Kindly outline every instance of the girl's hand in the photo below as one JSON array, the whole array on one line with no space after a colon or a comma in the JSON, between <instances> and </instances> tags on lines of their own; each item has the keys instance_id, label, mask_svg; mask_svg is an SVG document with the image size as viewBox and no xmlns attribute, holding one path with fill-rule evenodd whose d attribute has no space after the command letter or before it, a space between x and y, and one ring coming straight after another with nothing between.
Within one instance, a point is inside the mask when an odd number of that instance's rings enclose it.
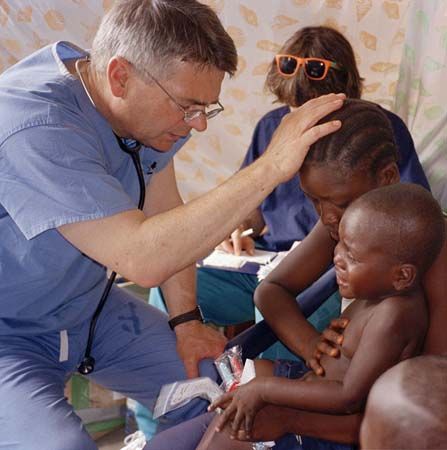
<instances>
[{"instance_id":1,"label":"girl's hand","mask_svg":"<svg viewBox=\"0 0 447 450\"><path fill-rule=\"evenodd\" d=\"M316 344L313 356L310 360L307 361L307 365L313 370L316 375L323 376L324 374L324 369L320 364L320 360L323 355L327 355L333 357L338 357L340 353L340 347L343 342L343 333L349 322L349 319L342 317L331 320L329 327L324 330Z\"/></svg>"}]
</instances>

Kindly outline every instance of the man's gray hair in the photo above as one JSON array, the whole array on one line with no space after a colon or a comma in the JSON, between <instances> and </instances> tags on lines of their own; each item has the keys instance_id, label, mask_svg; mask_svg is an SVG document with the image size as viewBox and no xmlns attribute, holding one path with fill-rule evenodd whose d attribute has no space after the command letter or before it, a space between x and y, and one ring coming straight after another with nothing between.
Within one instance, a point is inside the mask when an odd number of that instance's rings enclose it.
<instances>
[{"instance_id":1,"label":"man's gray hair","mask_svg":"<svg viewBox=\"0 0 447 450\"><path fill-rule=\"evenodd\" d=\"M92 64L96 71L104 73L111 58L117 56L124 58L132 64L138 72L145 74L150 73L163 79L168 79L177 62L192 62L204 67L211 66L233 75L237 67L237 52L233 41L223 27L215 12L209 7L194 0L117 0L109 12L104 16L92 45L91 56Z\"/></svg>"}]
</instances>

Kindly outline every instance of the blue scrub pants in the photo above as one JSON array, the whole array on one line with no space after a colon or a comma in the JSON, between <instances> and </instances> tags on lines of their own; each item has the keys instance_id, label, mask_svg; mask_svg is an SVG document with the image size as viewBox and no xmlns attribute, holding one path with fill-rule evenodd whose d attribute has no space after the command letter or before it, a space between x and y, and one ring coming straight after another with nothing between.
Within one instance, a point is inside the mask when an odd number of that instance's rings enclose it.
<instances>
[{"instance_id":1,"label":"blue scrub pants","mask_svg":"<svg viewBox=\"0 0 447 450\"><path fill-rule=\"evenodd\" d=\"M83 358L87 340L90 321L87 317L83 323L68 330L68 360L60 362L61 340L59 332L35 335L0 336L0 449L15 450L91 450L98 448L84 428L79 418L64 396L64 384ZM120 288L113 287L108 300L97 324L92 350L92 354L96 361L95 371L87 377L101 385L136 400L151 410L162 385L186 378L184 367L177 354L175 334L169 328L166 315ZM164 429L204 412L208 403L202 400L194 400L187 405L171 413L160 420L159 429ZM218 379L211 360L204 360L200 368L201 375Z\"/></svg>"}]
</instances>

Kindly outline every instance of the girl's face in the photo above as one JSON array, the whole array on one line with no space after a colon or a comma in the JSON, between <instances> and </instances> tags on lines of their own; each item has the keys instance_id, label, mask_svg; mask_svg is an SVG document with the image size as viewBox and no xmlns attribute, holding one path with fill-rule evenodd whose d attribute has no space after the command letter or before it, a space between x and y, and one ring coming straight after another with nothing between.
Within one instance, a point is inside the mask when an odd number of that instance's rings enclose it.
<instances>
[{"instance_id":1,"label":"girl's face","mask_svg":"<svg viewBox=\"0 0 447 450\"><path fill-rule=\"evenodd\" d=\"M347 178L341 174L337 164L308 164L304 165L300 172L300 178L301 188L307 196L312 202L323 223L326 227L330 235L334 240L338 241L339 237L338 230L340 221L344 212L350 203L365 193L375 188L379 187L379 183L372 177L367 177L362 171L354 172Z\"/></svg>"}]
</instances>

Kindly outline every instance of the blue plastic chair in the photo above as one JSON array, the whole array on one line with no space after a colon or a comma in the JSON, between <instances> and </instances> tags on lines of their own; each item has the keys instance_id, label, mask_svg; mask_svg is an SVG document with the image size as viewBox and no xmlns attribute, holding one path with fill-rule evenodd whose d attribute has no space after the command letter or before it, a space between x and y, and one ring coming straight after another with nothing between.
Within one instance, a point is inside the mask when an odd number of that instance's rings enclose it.
<instances>
[{"instance_id":1,"label":"blue plastic chair","mask_svg":"<svg viewBox=\"0 0 447 450\"><path fill-rule=\"evenodd\" d=\"M252 360L276 342L279 339L264 319L237 336L228 342L226 348L230 348L236 345L240 346L242 350L242 357L244 361L248 358ZM303 314L307 318L312 314L334 293L338 290L338 286L336 282L335 271L333 266L315 282L305 290L297 296L297 301Z\"/></svg>"}]
</instances>

